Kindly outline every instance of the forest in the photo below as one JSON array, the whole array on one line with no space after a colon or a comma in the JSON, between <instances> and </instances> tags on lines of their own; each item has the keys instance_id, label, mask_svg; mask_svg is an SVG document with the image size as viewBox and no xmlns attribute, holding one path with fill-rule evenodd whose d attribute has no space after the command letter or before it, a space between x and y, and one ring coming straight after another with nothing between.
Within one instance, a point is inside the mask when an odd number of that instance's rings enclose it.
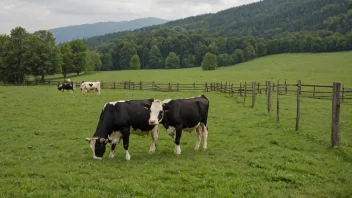
<instances>
[{"instance_id":1,"label":"forest","mask_svg":"<svg viewBox=\"0 0 352 198\"><path fill-rule=\"evenodd\" d=\"M23 75L32 74L43 79L45 75L56 73L66 74L72 72L78 73L85 71L143 69L171 69L195 67L201 66L204 70L212 70L218 67L233 65L260 57L273 54L296 52L331 52L352 50L352 0L265 0L258 2L227 9L214 14L205 14L168 22L164 24L151 26L131 31L118 32L65 43L56 46L52 35L39 31L33 34L22 33L28 36L19 35L18 29L14 29L10 36L4 35L0 36L1 49L0 54L0 80L17 81L17 77L9 77L8 72L16 73L20 70ZM45 56L40 55L41 49L47 52ZM25 37L26 42L18 41ZM21 50L11 51L15 47ZM25 53L27 49L35 49ZM20 76L19 81L24 80Z\"/></svg>"},{"instance_id":2,"label":"forest","mask_svg":"<svg viewBox=\"0 0 352 198\"><path fill-rule=\"evenodd\" d=\"M299 0L295 1L283 0L265 0L260 2L250 4L224 10L214 14L206 14L168 22L162 25L152 26L128 32L127 31L83 40L89 49L98 51L102 56L102 70L120 70L131 69L128 64L132 56L137 55L140 59L141 69L183 68L200 66L206 53L216 55L217 67L232 65L266 55L293 52L326 52L343 51L352 49L352 0ZM170 56L176 54L178 61L174 65L166 67L165 62Z\"/></svg>"},{"instance_id":3,"label":"forest","mask_svg":"<svg viewBox=\"0 0 352 198\"><path fill-rule=\"evenodd\" d=\"M74 40L59 46L55 44L55 39L53 35L50 31L43 30L39 30L33 33L28 33L23 27L17 27L12 29L10 35L0 35L0 81L11 82L24 82L29 75L33 76L38 80L44 80L46 75L63 74L65 78L68 73L76 73L87 72L95 70L100 70L102 64L98 53L93 51L87 51L87 48L81 40Z\"/></svg>"}]
</instances>

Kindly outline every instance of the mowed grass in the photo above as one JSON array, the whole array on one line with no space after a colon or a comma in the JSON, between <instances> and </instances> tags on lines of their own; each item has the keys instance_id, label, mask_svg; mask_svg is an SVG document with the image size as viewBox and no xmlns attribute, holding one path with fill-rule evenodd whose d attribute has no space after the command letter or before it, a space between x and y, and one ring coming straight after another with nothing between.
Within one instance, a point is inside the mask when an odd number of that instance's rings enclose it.
<instances>
[{"instance_id":1,"label":"mowed grass","mask_svg":"<svg viewBox=\"0 0 352 198\"><path fill-rule=\"evenodd\" d=\"M267 113L265 94L258 95L256 107L251 108L249 97L244 105L243 98L238 96L230 97L220 93L205 93L210 100L208 150L204 152L193 152L197 135L184 132L181 138L182 155L178 157L173 155L174 143L161 126L156 154L148 155L151 138L131 135L130 146L131 161L126 163L124 150L121 144L117 146L114 159L107 159L110 146L101 161L92 159L92 152L84 138L92 136L98 122L99 116L105 102L123 99L164 98L179 98L196 96L204 92L190 92L166 93L145 91L113 90L103 89L101 97L91 93L85 97L77 89L75 93L59 92L55 86L34 86L30 87L0 87L0 128L1 134L0 163L0 197L187 197L352 197L352 124L351 119L352 105L348 103L341 104L341 150L330 148L331 101L302 98L300 131L295 132L295 97L281 97L281 121L277 124L275 120L275 112Z\"/></svg>"},{"instance_id":2,"label":"mowed grass","mask_svg":"<svg viewBox=\"0 0 352 198\"><path fill-rule=\"evenodd\" d=\"M72 76L70 78L76 81L100 81L105 82L137 81L163 83L191 83L195 82L198 83L228 81L228 82L237 83L246 81L250 82L254 80L258 82L273 81L275 84L278 79L283 83L286 79L288 83L296 83L301 79L303 84L332 84L332 82L337 81L348 87L352 87L352 69L351 65L352 61L352 51L346 52L328 53L298 53L274 55L258 58L248 62L229 67L220 67L214 71L204 71L199 67L186 69L168 70L163 70L117 71L99 72L90 75ZM62 75L55 75L56 78L62 77ZM47 76L48 79L53 77Z\"/></svg>"}]
</instances>

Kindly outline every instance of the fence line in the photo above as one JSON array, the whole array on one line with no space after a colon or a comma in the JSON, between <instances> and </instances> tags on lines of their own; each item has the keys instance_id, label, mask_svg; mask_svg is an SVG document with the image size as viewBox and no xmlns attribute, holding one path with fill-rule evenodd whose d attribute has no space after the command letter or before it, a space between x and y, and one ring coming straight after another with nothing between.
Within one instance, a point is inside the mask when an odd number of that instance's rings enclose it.
<instances>
[{"instance_id":1,"label":"fence line","mask_svg":"<svg viewBox=\"0 0 352 198\"><path fill-rule=\"evenodd\" d=\"M245 82L236 83L222 82L198 83L166 83L144 82L140 81L134 82L132 81L106 82L101 81L101 89L118 89L141 90L146 90L166 92L193 91L195 90L208 92L213 91L229 94L230 97L237 93L242 97L244 93L244 102L245 102L247 94L252 94L252 107L254 107L256 100L254 95L264 93L267 95L269 91L276 91L279 95L296 96L298 83L291 84L286 82L284 84L272 83L269 86L267 80L265 84L256 81L252 81L252 86L248 86L249 83ZM301 83L300 86L300 91L299 93L301 98L308 98L332 100L333 85L305 84ZM43 86L56 86L64 81L54 80L47 80L43 81L26 81L22 83L16 83L0 82L0 86L30 86L34 85ZM346 88L342 86L340 99L343 103L347 100L352 100L352 88ZM74 82L75 88L79 88L80 82Z\"/></svg>"}]
</instances>

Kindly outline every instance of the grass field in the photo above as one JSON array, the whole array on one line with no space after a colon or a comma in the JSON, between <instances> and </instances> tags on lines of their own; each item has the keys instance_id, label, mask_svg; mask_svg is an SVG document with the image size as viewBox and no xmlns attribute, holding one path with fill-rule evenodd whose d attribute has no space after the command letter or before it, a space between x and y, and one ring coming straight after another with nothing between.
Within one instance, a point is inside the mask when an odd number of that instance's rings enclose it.
<instances>
[{"instance_id":1,"label":"grass field","mask_svg":"<svg viewBox=\"0 0 352 198\"><path fill-rule=\"evenodd\" d=\"M302 98L300 131L295 132L295 96L281 96L280 104L280 123L275 123L275 93L273 97L273 112L267 113L265 94L258 95L256 107L251 109L250 98L243 105L243 98L237 95L231 96L214 92L159 92L103 89L101 97L91 93L87 96L82 95L77 88L75 93L59 92L55 86L0 86L0 131L2 136L0 154L0 197L192 197L352 197L352 102L342 103L340 121L341 149L330 149L331 101ZM103 160L93 160L89 145L84 138L92 136L97 124L101 110L106 102L127 99L158 98L160 99L189 97L204 94L210 99L208 151L193 152L196 139L195 133L183 133L181 140L182 156L177 157L173 155L174 144L161 126L156 154L148 155L151 138L131 135L129 152L131 156L131 162L125 162L125 153L121 144L117 146L114 159L108 159L109 145ZM352 87L351 73L352 51L339 53L307 54L285 54L265 57L231 67L220 68L216 71L204 72L199 68L176 70L156 70L100 72L95 74L70 77L76 81L84 80L119 81L129 80L136 81L160 82L199 83L214 81L228 81L232 82L278 80L294 83L301 79L303 83L330 84L334 81L340 81L346 86ZM61 78L61 76L51 76L50 78Z\"/></svg>"},{"instance_id":2,"label":"grass field","mask_svg":"<svg viewBox=\"0 0 352 198\"><path fill-rule=\"evenodd\" d=\"M103 161L93 160L89 144L83 139L93 135L102 108L105 102L123 99L136 99L153 97L163 99L195 96L203 92L163 93L159 92L118 90L103 90L101 96L90 94L87 98L78 91L74 93L58 91L55 86L40 86L22 87L0 87L1 104L0 109L0 129L2 137L0 153L0 197L178 197L352 197L352 139L351 104L341 104L341 150L330 149L331 101L307 99L302 99L301 110L301 123L299 132L295 132L295 97L281 97L281 122L276 125L274 112L267 114L264 95L258 95L256 107L252 109L249 102L244 106L241 97L231 97L218 93L205 93L210 101L208 151L193 152L196 139L195 133L183 133L181 140L182 157L173 156L173 142L161 126L157 151L152 155L148 155L150 137L131 136L130 145L131 162L126 162L123 148L121 144L117 146L114 159L108 159L106 152Z\"/></svg>"},{"instance_id":3,"label":"grass field","mask_svg":"<svg viewBox=\"0 0 352 198\"><path fill-rule=\"evenodd\" d=\"M240 64L230 67L221 67L214 71L209 71L203 72L200 67L195 68L172 70L154 70L128 71L99 72L94 74L70 77L72 79L78 81L101 81L105 82L122 81L136 81L164 83L168 82L175 83L191 83L195 82L198 83L227 81L237 83L246 81L249 82L254 80L262 82L269 80L276 82L279 79L282 83L287 79L288 83L296 83L298 79L307 84L330 84L334 81L342 82L345 86L352 87L352 69L351 65L352 61L352 51L347 52L308 54L310 53L284 54L268 56L252 60L252 61ZM62 78L62 75L56 75L55 78ZM53 78L49 76L46 78Z\"/></svg>"}]
</instances>

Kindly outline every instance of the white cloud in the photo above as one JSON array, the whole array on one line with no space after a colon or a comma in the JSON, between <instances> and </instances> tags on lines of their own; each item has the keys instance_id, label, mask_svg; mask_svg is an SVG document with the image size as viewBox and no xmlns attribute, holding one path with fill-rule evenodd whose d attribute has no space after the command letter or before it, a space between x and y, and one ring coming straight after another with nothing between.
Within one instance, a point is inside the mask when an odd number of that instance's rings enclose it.
<instances>
[{"instance_id":1,"label":"white cloud","mask_svg":"<svg viewBox=\"0 0 352 198\"><path fill-rule=\"evenodd\" d=\"M0 15L1 21L0 30L0 34L8 34L10 30L17 26L21 26L30 32L40 29L48 29L65 26L108 21L117 21L130 20L147 17L155 17L172 20L207 13L214 13L218 11L232 7L254 2L259 0L117 0L59 0L0 0Z\"/></svg>"}]
</instances>

